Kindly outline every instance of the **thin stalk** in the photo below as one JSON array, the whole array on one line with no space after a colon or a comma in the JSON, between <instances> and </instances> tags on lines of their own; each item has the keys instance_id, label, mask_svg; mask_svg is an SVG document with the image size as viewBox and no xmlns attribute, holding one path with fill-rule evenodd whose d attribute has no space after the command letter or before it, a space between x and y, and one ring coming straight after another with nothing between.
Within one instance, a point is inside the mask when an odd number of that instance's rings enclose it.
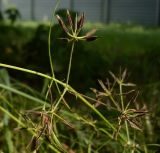
<instances>
[{"instance_id":1,"label":"thin stalk","mask_svg":"<svg viewBox=\"0 0 160 153\"><path fill-rule=\"evenodd\" d=\"M51 118L51 124L52 126L54 122L54 131L55 129L57 136L58 134L56 124L56 122L54 120L55 111L63 98L67 90L64 90L64 91L61 95L55 106L54 108L53 106L51 113L52 111Z\"/></svg>"},{"instance_id":2,"label":"thin stalk","mask_svg":"<svg viewBox=\"0 0 160 153\"><path fill-rule=\"evenodd\" d=\"M121 110L119 106L111 95L109 97L115 106L117 107L118 111L120 111Z\"/></svg>"},{"instance_id":3,"label":"thin stalk","mask_svg":"<svg viewBox=\"0 0 160 153\"><path fill-rule=\"evenodd\" d=\"M91 144L89 144L88 147L88 153L91 153Z\"/></svg>"},{"instance_id":4,"label":"thin stalk","mask_svg":"<svg viewBox=\"0 0 160 153\"><path fill-rule=\"evenodd\" d=\"M67 88L65 88L63 92L57 102L55 106L53 107L52 112L54 112L57 108L64 96L67 91Z\"/></svg>"},{"instance_id":5,"label":"thin stalk","mask_svg":"<svg viewBox=\"0 0 160 153\"><path fill-rule=\"evenodd\" d=\"M53 60L51 54L51 46L50 48L51 44L51 37L52 23L54 18L55 12L56 11L59 4L59 0L57 0L55 8L52 13L52 17L50 23L49 29L48 40L48 49L49 59L51 70L52 77L55 78L54 67ZM47 99L49 92L50 89L53 83L53 81L52 79L49 85L49 88L46 94L46 99ZM56 87L60 95L60 90L58 85L56 81L55 83Z\"/></svg>"},{"instance_id":6,"label":"thin stalk","mask_svg":"<svg viewBox=\"0 0 160 153\"><path fill-rule=\"evenodd\" d=\"M111 133L102 128L98 129L110 137L110 139L114 139L113 138L112 134L109 134Z\"/></svg>"},{"instance_id":7,"label":"thin stalk","mask_svg":"<svg viewBox=\"0 0 160 153\"><path fill-rule=\"evenodd\" d=\"M50 48L51 44L51 35L52 23L54 18L55 12L56 11L59 4L59 0L57 0L56 5L52 13L52 17L50 23L49 29L48 40L48 48L49 58L51 70L52 75L55 79L54 69L53 60L51 54L51 46Z\"/></svg>"},{"instance_id":8,"label":"thin stalk","mask_svg":"<svg viewBox=\"0 0 160 153\"><path fill-rule=\"evenodd\" d=\"M125 121L126 130L127 136L127 142L130 143L130 136L129 132L128 125L127 121Z\"/></svg>"},{"instance_id":9,"label":"thin stalk","mask_svg":"<svg viewBox=\"0 0 160 153\"><path fill-rule=\"evenodd\" d=\"M145 144L148 146L159 147L160 149L160 144Z\"/></svg>"},{"instance_id":10,"label":"thin stalk","mask_svg":"<svg viewBox=\"0 0 160 153\"><path fill-rule=\"evenodd\" d=\"M63 149L63 148L56 135L53 131L52 129L52 135L55 142L56 144L57 149L58 148L65 153L67 152Z\"/></svg>"},{"instance_id":11,"label":"thin stalk","mask_svg":"<svg viewBox=\"0 0 160 153\"><path fill-rule=\"evenodd\" d=\"M6 96L2 96L0 93L0 98L2 101L3 102L8 105L11 109L13 111L18 115L19 115L19 113L10 103L5 97Z\"/></svg>"},{"instance_id":12,"label":"thin stalk","mask_svg":"<svg viewBox=\"0 0 160 153\"><path fill-rule=\"evenodd\" d=\"M52 77L55 78L54 67L53 60L51 54L51 47L50 49L51 41L51 36L52 22L54 18L55 12L56 11L59 4L59 0L57 0L55 8L53 11L52 16L50 23L49 29L48 40L48 50L50 65L51 69ZM54 79L53 81L52 79L49 85L48 90L46 94L46 97L45 98L47 99L49 92L49 91L51 88L53 84ZM56 87L58 91L59 95L61 95L61 92L57 82L55 82ZM65 105L69 108L69 107L64 98L62 98L64 102Z\"/></svg>"},{"instance_id":13,"label":"thin stalk","mask_svg":"<svg viewBox=\"0 0 160 153\"><path fill-rule=\"evenodd\" d=\"M124 105L123 94L122 87L122 83L120 81L119 87L120 93L121 103L122 111L124 111Z\"/></svg>"},{"instance_id":14,"label":"thin stalk","mask_svg":"<svg viewBox=\"0 0 160 153\"><path fill-rule=\"evenodd\" d=\"M72 59L75 45L75 44L74 40L72 43L71 50L69 63L67 76L66 83L68 86L70 75L71 67L72 63Z\"/></svg>"},{"instance_id":15,"label":"thin stalk","mask_svg":"<svg viewBox=\"0 0 160 153\"><path fill-rule=\"evenodd\" d=\"M25 127L25 124L23 123L13 115L5 109L4 108L0 106L0 110L6 114L16 122L23 127Z\"/></svg>"},{"instance_id":16,"label":"thin stalk","mask_svg":"<svg viewBox=\"0 0 160 153\"><path fill-rule=\"evenodd\" d=\"M144 152L147 153L148 153L148 150L146 145L144 145Z\"/></svg>"},{"instance_id":17,"label":"thin stalk","mask_svg":"<svg viewBox=\"0 0 160 153\"><path fill-rule=\"evenodd\" d=\"M18 90L13 88L0 83L0 88L2 88L16 94L26 98L30 100L34 101L40 104L45 104L45 101L42 100L30 95ZM48 103L45 105L50 106Z\"/></svg>"},{"instance_id":18,"label":"thin stalk","mask_svg":"<svg viewBox=\"0 0 160 153\"><path fill-rule=\"evenodd\" d=\"M66 85L64 89L62 94L61 95L54 108L53 107L53 111L55 111L63 98L68 89L68 85L70 76L71 69L73 54L74 50L75 42L73 42L71 48L71 50L69 62L67 76L66 81Z\"/></svg>"},{"instance_id":19,"label":"thin stalk","mask_svg":"<svg viewBox=\"0 0 160 153\"><path fill-rule=\"evenodd\" d=\"M6 68L13 69L24 72L36 75L40 76L44 78L46 78L52 80L65 87L67 85L61 81L60 81L57 79L48 75L42 73L32 70L24 68L19 67L6 64L0 63L0 67L5 67Z\"/></svg>"},{"instance_id":20,"label":"thin stalk","mask_svg":"<svg viewBox=\"0 0 160 153\"><path fill-rule=\"evenodd\" d=\"M89 104L91 103L87 101L84 97L80 95L81 94L72 89L77 97L82 100L85 104L93 110L104 122L105 120L106 125L112 129L112 130L116 131L115 127L101 114L92 104Z\"/></svg>"},{"instance_id":21,"label":"thin stalk","mask_svg":"<svg viewBox=\"0 0 160 153\"><path fill-rule=\"evenodd\" d=\"M122 82L120 82L119 87L120 92L120 96L121 102L122 112L124 112L124 104L123 95L122 86ZM125 119L125 124L127 137L127 142L130 143L130 136L129 132L128 125L127 121Z\"/></svg>"}]
</instances>

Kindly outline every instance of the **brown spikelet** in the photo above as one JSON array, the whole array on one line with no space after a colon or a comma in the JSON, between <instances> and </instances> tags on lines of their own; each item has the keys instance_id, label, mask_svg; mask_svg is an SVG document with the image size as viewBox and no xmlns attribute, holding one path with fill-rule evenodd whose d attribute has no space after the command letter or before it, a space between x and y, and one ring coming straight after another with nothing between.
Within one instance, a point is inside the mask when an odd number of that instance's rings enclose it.
<instances>
[{"instance_id":1,"label":"brown spikelet","mask_svg":"<svg viewBox=\"0 0 160 153\"><path fill-rule=\"evenodd\" d=\"M84 18L85 16L83 12L82 15L80 17L79 21L77 23L77 29L81 29L83 26L84 22Z\"/></svg>"},{"instance_id":2,"label":"brown spikelet","mask_svg":"<svg viewBox=\"0 0 160 153\"><path fill-rule=\"evenodd\" d=\"M59 24L63 30L67 33L68 33L68 30L63 21L59 15L56 15L57 21L58 19Z\"/></svg>"},{"instance_id":3,"label":"brown spikelet","mask_svg":"<svg viewBox=\"0 0 160 153\"><path fill-rule=\"evenodd\" d=\"M87 32L85 36L88 37L94 35L97 30L95 29L90 30L92 31Z\"/></svg>"},{"instance_id":4,"label":"brown spikelet","mask_svg":"<svg viewBox=\"0 0 160 153\"><path fill-rule=\"evenodd\" d=\"M89 42L92 41L96 40L98 37L96 36L88 36L90 37L86 37L85 40Z\"/></svg>"},{"instance_id":5,"label":"brown spikelet","mask_svg":"<svg viewBox=\"0 0 160 153\"><path fill-rule=\"evenodd\" d=\"M70 27L73 27L73 23L72 18L70 14L69 10L67 10L67 19Z\"/></svg>"},{"instance_id":6,"label":"brown spikelet","mask_svg":"<svg viewBox=\"0 0 160 153\"><path fill-rule=\"evenodd\" d=\"M142 131L142 130L139 124L136 120L128 120L129 123L131 127L137 130Z\"/></svg>"}]
</instances>

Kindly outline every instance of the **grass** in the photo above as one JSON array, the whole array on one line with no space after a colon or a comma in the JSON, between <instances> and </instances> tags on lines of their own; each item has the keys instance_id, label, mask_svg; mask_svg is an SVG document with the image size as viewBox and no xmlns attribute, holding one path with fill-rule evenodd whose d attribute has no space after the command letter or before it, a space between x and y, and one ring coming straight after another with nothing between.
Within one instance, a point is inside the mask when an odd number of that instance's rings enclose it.
<instances>
[{"instance_id":1,"label":"grass","mask_svg":"<svg viewBox=\"0 0 160 153\"><path fill-rule=\"evenodd\" d=\"M127 82L127 71L120 70L118 76L109 71L110 77L105 81L99 80L99 89L92 88L92 95L90 96L84 95L75 90L69 83L73 62L74 56L73 52L76 51L75 45L78 45L78 41L88 41L97 39L94 30L81 36L80 32L83 27L84 14L82 14L79 18L76 16L74 24L72 17L67 11L68 25L58 16L57 16L60 26L67 36L64 40L66 40L71 48L70 53L67 74L65 81L57 80L54 70L54 63L50 53L51 33L51 24L50 27L48 41L50 66L51 70L51 75L28 69L11 65L0 63L0 67L14 70L23 73L35 75L44 80L46 80L42 89L37 91L28 86L11 79L7 71L2 69L0 74L0 98L1 102L0 109L1 113L0 114L1 122L0 126L1 130L0 144L1 152L17 153L15 152L39 152L72 153L104 153L109 152L122 153L140 153L155 152L160 146L157 142L157 139L146 139L145 137L152 137L150 133L154 132L150 117L151 114L146 103L140 103L138 97L139 93L134 83ZM101 39L101 44L106 44ZM120 33L119 38L124 37ZM138 29L137 31L141 32L142 29ZM121 45L117 43L116 45Z\"/></svg>"},{"instance_id":2,"label":"grass","mask_svg":"<svg viewBox=\"0 0 160 153\"><path fill-rule=\"evenodd\" d=\"M70 78L70 85L79 91L84 92L82 93L88 92L89 87L96 87L98 78L105 78L108 70L112 70L115 74L118 71L120 66L124 69L126 68L129 70L130 76L131 81L135 82L139 86L143 86L147 84L159 82L160 73L159 73L159 51L160 47L159 43L160 39L159 34L159 28L156 29L143 27L135 25L127 25L113 24L109 25L99 24L92 24L86 23L81 33L85 33L93 28L94 26L97 30L96 34L101 37L95 41L91 43L79 42L75 47L77 51L74 54L74 58L72 66L72 74ZM1 44L0 45L1 50L2 50L0 58L1 62L6 63L13 65L20 65L23 67L43 72L44 73L50 73L48 54L47 49L48 43L47 39L48 35L49 24L43 24L39 25L38 23L35 27L26 24L24 27L22 23L13 27L8 25L9 26L1 26L2 29L0 33L1 36L5 35L5 37L0 37ZM55 72L59 79L63 79L67 73L69 56L69 52L70 46L58 39L57 38L66 36L65 35L58 25L53 25L51 29L51 56L54 56L54 68ZM36 85L37 78L33 79L34 76L22 74L20 74L14 71L10 71L11 75L23 81L31 79L31 86L34 82ZM76 70L78 66L79 71ZM73 79L77 77L77 80Z\"/></svg>"}]
</instances>

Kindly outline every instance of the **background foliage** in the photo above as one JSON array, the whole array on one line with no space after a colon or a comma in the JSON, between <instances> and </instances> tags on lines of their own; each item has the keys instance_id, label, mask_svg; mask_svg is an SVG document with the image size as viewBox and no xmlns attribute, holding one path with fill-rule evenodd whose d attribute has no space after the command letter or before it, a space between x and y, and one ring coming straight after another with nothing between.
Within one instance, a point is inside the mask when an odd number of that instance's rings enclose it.
<instances>
[{"instance_id":1,"label":"background foliage","mask_svg":"<svg viewBox=\"0 0 160 153\"><path fill-rule=\"evenodd\" d=\"M115 24L107 25L86 23L83 33L84 32L94 28L98 29L97 34L100 38L96 41L91 43L78 42L75 48L73 59L70 82L70 85L82 93L93 96L93 94L89 88L93 88L100 89L97 79L105 80L106 77L111 77L107 74L109 70L116 73L121 69L128 68L129 80L137 84L141 91L138 100L143 103L147 103L149 112L152 112L148 120L153 129L147 131L147 124L144 133L139 134L143 143L156 143L158 144L160 140L158 136L160 127L159 118L160 108L159 106L160 100L159 96L160 92L160 84L159 80L160 76L159 68L160 64L160 29L143 27L136 25L125 25ZM0 22L0 49L1 53L0 58L0 62L18 66L42 72L46 74L50 73L50 67L48 55L48 39L49 25L46 23L18 22L13 24L9 22ZM36 102L41 102L41 99L45 100L45 88L46 90L45 81L35 76L28 74L24 74L20 72L9 70L9 75L6 70L1 69L0 77L0 81L2 89L0 97L2 104L1 110L5 109L7 111L11 112L10 116L6 113L0 114L0 118L2 119L0 126L2 129L1 133L6 133L0 138L0 142L3 142L1 148L6 141L8 147L4 147L6 152L12 152L16 143L20 151L24 150L29 140L23 142L25 144L19 144L18 140L28 134L19 132L13 139L14 132L12 130L15 126L13 122L10 122L10 118L13 118L12 114L20 116L16 111L18 110L29 109L39 106ZM73 147L73 149L84 150L88 149L88 153L92 143L97 150L103 152L122 151L123 147L116 142L109 139L106 143L107 136L103 134L104 130L99 133L92 133L92 130L97 131L100 126L102 129L106 126L105 123L100 121L93 110L89 110L72 96L66 97L66 98L73 107L71 113L62 108L60 112L58 112L65 120L69 121L75 126L74 130L61 124L57 118L56 120L60 133L60 138L63 143ZM52 28L51 37L51 51L55 66L56 77L60 80L64 80L67 73L67 70L71 45L59 39L66 36L56 23ZM107 114L107 118L112 119L118 114L109 110L100 107L99 110L105 117ZM47 144L43 144L41 149L45 150ZM15 78L22 81L21 83L12 79ZM21 107L18 102L23 102ZM94 123L94 120L99 121L98 123ZM32 89L37 87L38 91ZM23 121L25 120L20 118L19 121ZM154 147L150 149L154 152ZM114 120L112 124L116 124ZM150 134L148 131L154 132ZM148 139L144 138L148 135ZM33 101L36 103L29 103ZM35 120L36 116L32 118ZM79 109L77 110L77 104Z\"/></svg>"},{"instance_id":2,"label":"background foliage","mask_svg":"<svg viewBox=\"0 0 160 153\"><path fill-rule=\"evenodd\" d=\"M110 25L90 24L88 23L86 26L86 31L92 27L96 27L98 29L97 33L100 37L98 40L92 43L79 43L74 56L72 73L71 80L71 84L76 88L83 91L88 88L96 85L97 79L105 78L108 70L112 70L113 72L117 72L120 67L128 69L130 74L130 79L140 85L151 84L159 82L160 74L159 70L160 62L160 36L159 38L160 31L159 29L145 28L140 26L130 25L124 25L114 24ZM47 47L48 43L48 28L49 28L47 24L20 23L13 26L9 24L0 24L0 46L1 54L0 58L1 62L2 62L33 69L48 73L50 72ZM63 80L66 73L66 69L68 61L69 52L68 51L69 45L58 38L64 37L64 35L60 28L56 24L52 28L51 44L52 54L56 65L55 69L58 76Z\"/></svg>"}]
</instances>

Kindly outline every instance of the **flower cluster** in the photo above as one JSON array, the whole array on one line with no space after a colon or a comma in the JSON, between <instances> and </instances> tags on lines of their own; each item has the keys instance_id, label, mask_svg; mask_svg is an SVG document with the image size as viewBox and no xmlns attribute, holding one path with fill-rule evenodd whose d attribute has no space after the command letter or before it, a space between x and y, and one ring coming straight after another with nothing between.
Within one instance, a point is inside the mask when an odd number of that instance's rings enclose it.
<instances>
[{"instance_id":1,"label":"flower cluster","mask_svg":"<svg viewBox=\"0 0 160 153\"><path fill-rule=\"evenodd\" d=\"M66 40L69 42L83 40L88 41L92 41L97 39L97 36L94 36L94 35L96 31L96 29L94 29L90 31L83 36L79 36L84 24L84 22L85 16L83 12L78 18L77 13L74 21L72 18L72 16L71 16L69 11L67 9L66 17L67 15L67 21L68 25L65 24L59 15L56 15L57 21L58 19L59 24L63 30L68 36L67 38L60 38Z\"/></svg>"}]
</instances>

